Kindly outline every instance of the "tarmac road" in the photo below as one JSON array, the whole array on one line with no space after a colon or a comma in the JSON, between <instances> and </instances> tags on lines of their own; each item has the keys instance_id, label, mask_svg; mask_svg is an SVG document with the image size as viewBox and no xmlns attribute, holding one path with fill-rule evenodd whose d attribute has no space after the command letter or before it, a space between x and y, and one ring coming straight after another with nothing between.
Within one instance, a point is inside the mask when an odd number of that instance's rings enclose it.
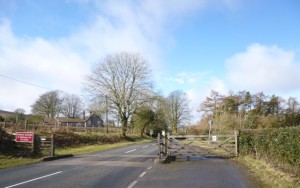
<instances>
[{"instance_id":1,"label":"tarmac road","mask_svg":"<svg viewBox=\"0 0 300 188\"><path fill-rule=\"evenodd\" d=\"M245 170L235 163L229 160L219 159L203 159L195 161L173 162L168 164L154 163L154 160L157 156L158 148L155 141L152 143L148 143L128 146L116 149L84 155L79 155L74 157L20 167L0 170L0 188L5 187L27 187L34 188L38 187L73 188L79 187L130 188L149 187L158 188L173 187L171 188L181 187L185 188L190 187L205 187L209 188L218 187L252 187L260 187L246 175Z\"/></svg>"},{"instance_id":2,"label":"tarmac road","mask_svg":"<svg viewBox=\"0 0 300 188\"><path fill-rule=\"evenodd\" d=\"M41 188L45 187L66 188L70 187L74 188L79 187L128 187L134 180L137 177L146 169L153 165L153 161L157 156L157 148L156 141L152 143L149 143L134 145L87 155L79 155L71 158L67 158L49 162L45 162L37 164L14 168L0 170L0 187L20 187Z\"/></svg>"},{"instance_id":3,"label":"tarmac road","mask_svg":"<svg viewBox=\"0 0 300 188\"><path fill-rule=\"evenodd\" d=\"M154 167L147 171L147 173L144 177L140 177L136 180L137 182L134 187L137 188L178 188L248 188L263 187L260 182L253 179L252 178L245 169L238 164L230 160L226 159L202 159L197 161L188 161L172 162L168 164L160 164L154 165Z\"/></svg>"}]
</instances>

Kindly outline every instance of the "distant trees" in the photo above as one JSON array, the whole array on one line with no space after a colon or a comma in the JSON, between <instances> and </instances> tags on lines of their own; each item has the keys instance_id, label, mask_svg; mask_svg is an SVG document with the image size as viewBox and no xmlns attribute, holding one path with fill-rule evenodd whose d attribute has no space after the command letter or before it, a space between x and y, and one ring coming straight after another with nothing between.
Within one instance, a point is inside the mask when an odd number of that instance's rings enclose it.
<instances>
[{"instance_id":1,"label":"distant trees","mask_svg":"<svg viewBox=\"0 0 300 188\"><path fill-rule=\"evenodd\" d=\"M190 117L189 101L187 97L186 93L180 90L172 91L166 99L166 109L165 107L166 113L166 117L168 121L170 126L173 133L177 133L178 127L182 125L183 125L189 121Z\"/></svg>"},{"instance_id":2,"label":"distant trees","mask_svg":"<svg viewBox=\"0 0 300 188\"><path fill-rule=\"evenodd\" d=\"M17 122L25 120L26 116L25 118L25 110L21 108L17 108L15 111L15 121Z\"/></svg>"},{"instance_id":3,"label":"distant trees","mask_svg":"<svg viewBox=\"0 0 300 188\"><path fill-rule=\"evenodd\" d=\"M146 128L148 129L152 128L150 127L155 124L156 119L156 115L155 113L150 107L147 106L143 107L142 107L137 110L136 111L133 115L132 119L132 123L135 128L141 131L140 132L141 136L143 136L144 133Z\"/></svg>"},{"instance_id":4,"label":"distant trees","mask_svg":"<svg viewBox=\"0 0 300 188\"><path fill-rule=\"evenodd\" d=\"M94 66L90 74L85 78L85 88L87 92L91 94L93 98L97 98L101 101L107 100L110 105L110 112L116 115L116 116L121 122L123 136L126 136L126 131L129 125L129 122L133 114L137 109L150 101L153 95L152 87L152 83L149 78L150 74L150 70L146 60L140 54L125 52L122 52L108 55Z\"/></svg>"},{"instance_id":5,"label":"distant trees","mask_svg":"<svg viewBox=\"0 0 300 188\"><path fill-rule=\"evenodd\" d=\"M65 93L64 96L61 108L61 112L65 117L69 117L73 118L78 117L82 114L83 108L83 104L81 100L77 95L73 94L71 94Z\"/></svg>"},{"instance_id":6,"label":"distant trees","mask_svg":"<svg viewBox=\"0 0 300 188\"><path fill-rule=\"evenodd\" d=\"M5 118L1 116L0 117L0 122L4 122L5 120Z\"/></svg>"},{"instance_id":7,"label":"distant trees","mask_svg":"<svg viewBox=\"0 0 300 188\"><path fill-rule=\"evenodd\" d=\"M295 126L300 124L300 107L298 103L295 98L289 98L286 102L283 98L274 95L270 96L266 96L263 92L252 94L247 91L242 91L235 93L231 92L227 95L222 95L215 91L211 91L211 95L205 99L206 100L201 103L198 110L203 114L204 119L209 119L213 121L215 130L221 131L231 129L244 129L255 128L274 127L278 127Z\"/></svg>"},{"instance_id":8,"label":"distant trees","mask_svg":"<svg viewBox=\"0 0 300 188\"><path fill-rule=\"evenodd\" d=\"M167 114L166 116L165 106L166 100L161 96L156 96L156 98L152 100L153 101L137 109L133 115L131 121L132 128L136 129L134 130L139 130L141 134L142 137L144 133L149 133L151 129L152 130L154 135L156 135L162 131L162 130L167 131L168 129Z\"/></svg>"},{"instance_id":9,"label":"distant trees","mask_svg":"<svg viewBox=\"0 0 300 188\"><path fill-rule=\"evenodd\" d=\"M61 111L61 108L63 100L62 96L60 91L56 90L57 91L53 91L47 92L41 95L31 107L32 107L32 113L38 115L42 115L51 118L58 116Z\"/></svg>"},{"instance_id":10,"label":"distant trees","mask_svg":"<svg viewBox=\"0 0 300 188\"><path fill-rule=\"evenodd\" d=\"M52 118L57 117L61 114L62 114L66 117L77 117L81 111L82 109L82 104L81 100L78 96L74 95L67 94L57 90L54 91L46 92L39 97L31 107L32 107L32 113L35 115L40 115L46 117Z\"/></svg>"}]
</instances>

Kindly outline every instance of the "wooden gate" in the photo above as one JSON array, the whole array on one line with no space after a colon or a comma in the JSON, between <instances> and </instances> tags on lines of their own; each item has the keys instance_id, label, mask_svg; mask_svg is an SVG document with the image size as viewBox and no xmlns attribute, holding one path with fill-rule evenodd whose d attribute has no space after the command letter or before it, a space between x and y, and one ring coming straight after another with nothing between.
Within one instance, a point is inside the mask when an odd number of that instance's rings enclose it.
<instances>
[{"instance_id":1,"label":"wooden gate","mask_svg":"<svg viewBox=\"0 0 300 188\"><path fill-rule=\"evenodd\" d=\"M209 158L230 158L238 156L238 132L236 131L231 134L207 135L172 135L166 134L168 135L162 137L163 142L160 143L160 154L163 156L175 158L177 160L197 160Z\"/></svg>"}]
</instances>

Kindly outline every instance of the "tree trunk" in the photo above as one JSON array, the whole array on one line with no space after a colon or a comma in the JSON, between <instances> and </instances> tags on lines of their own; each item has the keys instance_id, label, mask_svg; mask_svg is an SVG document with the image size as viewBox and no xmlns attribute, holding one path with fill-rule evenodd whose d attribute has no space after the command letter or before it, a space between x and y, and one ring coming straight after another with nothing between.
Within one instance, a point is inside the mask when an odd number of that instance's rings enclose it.
<instances>
[{"instance_id":1,"label":"tree trunk","mask_svg":"<svg viewBox=\"0 0 300 188\"><path fill-rule=\"evenodd\" d=\"M142 128L140 134L141 132L141 137L143 137L144 133L145 127Z\"/></svg>"},{"instance_id":2,"label":"tree trunk","mask_svg":"<svg viewBox=\"0 0 300 188\"><path fill-rule=\"evenodd\" d=\"M177 134L177 127L174 127L173 129L173 133Z\"/></svg>"},{"instance_id":3,"label":"tree trunk","mask_svg":"<svg viewBox=\"0 0 300 188\"><path fill-rule=\"evenodd\" d=\"M121 123L122 121L122 136L125 137L126 137L127 123L128 123L127 118L122 118Z\"/></svg>"},{"instance_id":4,"label":"tree trunk","mask_svg":"<svg viewBox=\"0 0 300 188\"><path fill-rule=\"evenodd\" d=\"M126 133L127 127L123 125L122 126L122 136L125 137L126 137Z\"/></svg>"}]
</instances>

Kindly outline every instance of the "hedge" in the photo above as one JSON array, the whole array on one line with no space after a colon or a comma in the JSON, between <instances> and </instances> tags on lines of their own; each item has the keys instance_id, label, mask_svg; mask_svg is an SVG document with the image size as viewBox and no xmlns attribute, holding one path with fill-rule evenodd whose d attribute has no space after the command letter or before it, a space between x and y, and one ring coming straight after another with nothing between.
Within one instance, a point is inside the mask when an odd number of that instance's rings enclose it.
<instances>
[{"instance_id":1,"label":"hedge","mask_svg":"<svg viewBox=\"0 0 300 188\"><path fill-rule=\"evenodd\" d=\"M250 155L258 159L263 159L271 163L281 166L288 166L294 169L300 169L300 127L296 127L294 128L267 129L257 130L244 130L240 132L239 143L239 154L243 156Z\"/></svg>"},{"instance_id":2,"label":"hedge","mask_svg":"<svg viewBox=\"0 0 300 188\"><path fill-rule=\"evenodd\" d=\"M82 133L78 134L71 132L56 132L55 135L55 147L57 148L72 147L77 147L81 145L111 143L114 143L124 141L132 141L132 142L140 140L142 138L138 136L132 135L128 137L124 137L120 134L90 133ZM0 154L14 155L18 155L18 152L20 148L18 146L14 140L14 135L7 133L4 129L0 128ZM40 143L40 137L42 136L46 136L46 135L50 136L49 133L45 132L36 132L35 135L35 142L38 149L38 147Z\"/></svg>"},{"instance_id":3,"label":"hedge","mask_svg":"<svg viewBox=\"0 0 300 188\"><path fill-rule=\"evenodd\" d=\"M9 134L4 130L1 127L0 130L0 153L3 154L11 153L13 150L15 146L15 142L13 141L14 137L13 135Z\"/></svg>"}]
</instances>

